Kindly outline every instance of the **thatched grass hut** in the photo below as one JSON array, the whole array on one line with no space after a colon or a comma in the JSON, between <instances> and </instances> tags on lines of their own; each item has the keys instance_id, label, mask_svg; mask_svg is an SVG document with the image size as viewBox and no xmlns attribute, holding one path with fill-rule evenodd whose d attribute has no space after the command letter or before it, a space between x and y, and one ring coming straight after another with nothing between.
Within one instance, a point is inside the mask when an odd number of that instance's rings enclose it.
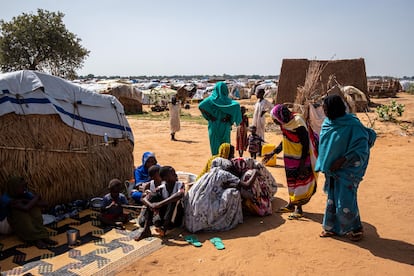
<instances>
[{"instance_id":1,"label":"thatched grass hut","mask_svg":"<svg viewBox=\"0 0 414 276\"><path fill-rule=\"evenodd\" d=\"M368 99L367 78L365 68L365 63L363 58L358 59L336 60L317 60L316 62L319 63L323 69L320 73L318 81L315 85L322 91L327 91L330 78L333 74L340 84L344 86L353 86L364 92ZM276 103L294 103L298 92L298 87L304 86L307 75L311 62L315 62L307 59L285 59L283 60L279 78L278 91L276 99Z\"/></svg>"},{"instance_id":2,"label":"thatched grass hut","mask_svg":"<svg viewBox=\"0 0 414 276\"><path fill-rule=\"evenodd\" d=\"M107 95L101 95L87 90L72 84L62 79L32 71L20 71L0 75L0 192L4 192L8 178L13 175L20 175L26 178L29 184L29 188L37 192L52 205L69 202L76 199L88 199L95 196L100 196L107 192L107 185L110 179L117 178L122 180L131 179L133 172L133 135L124 114L123 107L115 97Z\"/></svg>"},{"instance_id":3,"label":"thatched grass hut","mask_svg":"<svg viewBox=\"0 0 414 276\"><path fill-rule=\"evenodd\" d=\"M126 114L142 114L143 110L142 103L142 92L135 86L131 84L111 83L111 86L108 86L105 90L100 93L103 94L107 94L115 96L120 102L123 106Z\"/></svg>"}]
</instances>

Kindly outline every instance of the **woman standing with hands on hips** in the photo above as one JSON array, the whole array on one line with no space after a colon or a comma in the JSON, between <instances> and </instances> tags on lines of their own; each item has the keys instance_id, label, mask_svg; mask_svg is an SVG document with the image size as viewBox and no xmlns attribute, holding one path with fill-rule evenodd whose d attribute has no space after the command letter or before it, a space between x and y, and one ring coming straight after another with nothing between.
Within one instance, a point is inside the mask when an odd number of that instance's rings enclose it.
<instances>
[{"instance_id":1,"label":"woman standing with hands on hips","mask_svg":"<svg viewBox=\"0 0 414 276\"><path fill-rule=\"evenodd\" d=\"M203 117L208 121L208 133L210 142L210 146L212 155L216 155L221 144L226 143L230 143L231 126L234 124L239 125L242 120L242 116L239 102L233 100L228 97L229 91L225 82L218 82L215 86L210 96L201 101L198 107L201 112Z\"/></svg>"}]
</instances>

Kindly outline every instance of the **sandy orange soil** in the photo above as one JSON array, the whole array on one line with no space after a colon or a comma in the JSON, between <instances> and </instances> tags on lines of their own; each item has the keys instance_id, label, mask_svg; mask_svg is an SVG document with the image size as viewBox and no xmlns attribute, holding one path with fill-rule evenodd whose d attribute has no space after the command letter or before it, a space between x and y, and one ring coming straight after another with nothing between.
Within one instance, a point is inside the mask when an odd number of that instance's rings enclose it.
<instances>
[{"instance_id":1,"label":"sandy orange soil","mask_svg":"<svg viewBox=\"0 0 414 276\"><path fill-rule=\"evenodd\" d=\"M319 176L317 192L309 203L304 206L305 216L302 220L289 221L288 214L275 213L266 217L245 217L245 222L229 232L200 233L196 234L204 246L197 248L185 242L181 236L176 235L164 240L164 247L126 267L120 268L119 275L291 275L414 275L414 141L413 136L414 124L414 96L399 92L396 102L405 104L405 113L399 120L404 121L403 125L375 120L375 112L357 114L366 125L369 117L378 135L376 143L372 149L370 163L365 177L360 186L358 196L361 215L365 231L364 239L359 242L352 242L342 238L319 238L326 197L322 190L324 179L323 175ZM181 122L182 130L175 135L180 141L170 141L168 121L139 120L130 118L130 123L135 135L135 147L134 151L135 165L139 165L143 151L154 151L161 165L172 165L176 170L199 173L210 155L207 131L207 126L188 122ZM273 209L276 210L285 204L288 197L283 162L279 155L277 167L269 167L279 186L273 202ZM219 252L208 240L215 236L221 237L226 248ZM266 141L277 144L282 138L278 131L266 132ZM242 105L246 105L251 113L255 98L240 101ZM200 114L195 103L187 113ZM376 103L389 103L391 99L372 99ZM233 142L235 138L235 130L232 134Z\"/></svg>"}]
</instances>

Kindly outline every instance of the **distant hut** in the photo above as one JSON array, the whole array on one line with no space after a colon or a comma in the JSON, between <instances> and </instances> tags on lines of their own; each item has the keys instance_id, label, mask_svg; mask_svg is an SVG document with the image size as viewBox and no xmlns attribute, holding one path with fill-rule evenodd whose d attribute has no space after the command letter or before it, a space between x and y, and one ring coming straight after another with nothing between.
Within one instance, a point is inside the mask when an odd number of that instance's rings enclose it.
<instances>
[{"instance_id":1,"label":"distant hut","mask_svg":"<svg viewBox=\"0 0 414 276\"><path fill-rule=\"evenodd\" d=\"M142 103L142 92L136 87L131 84L113 83L109 83L112 84L103 91L99 93L104 94L108 94L116 97L120 101L124 108L126 114L142 114L143 110Z\"/></svg>"},{"instance_id":2,"label":"distant hut","mask_svg":"<svg viewBox=\"0 0 414 276\"><path fill-rule=\"evenodd\" d=\"M0 191L4 193L7 179L13 175L23 176L28 182L29 188L37 192L52 205L70 202L76 199L86 199L106 193L109 180L113 178L130 179L133 173L133 134L124 114L124 108L114 96L98 94L59 78L34 71L19 71L0 75L0 164Z\"/></svg>"},{"instance_id":3,"label":"distant hut","mask_svg":"<svg viewBox=\"0 0 414 276\"><path fill-rule=\"evenodd\" d=\"M396 97L397 93L403 90L401 84L398 79L394 79L392 78L390 79L374 79L368 80L368 93L370 97L379 98L387 98Z\"/></svg>"},{"instance_id":4,"label":"distant hut","mask_svg":"<svg viewBox=\"0 0 414 276\"><path fill-rule=\"evenodd\" d=\"M328 60L322 60L292 59L284 59L282 63L281 72L279 77L278 92L276 98L276 103L294 103L296 98L297 98L298 88L305 86L305 82L309 75L317 76L317 79L311 81L314 89L326 92L331 88L330 81L334 75L337 82L344 86L352 86L363 92L368 100L368 95L367 80L365 68L365 63L363 58L358 59L338 60L326 61ZM311 65L316 63L319 64L319 70L318 74L309 74L308 72L312 70Z\"/></svg>"}]
</instances>

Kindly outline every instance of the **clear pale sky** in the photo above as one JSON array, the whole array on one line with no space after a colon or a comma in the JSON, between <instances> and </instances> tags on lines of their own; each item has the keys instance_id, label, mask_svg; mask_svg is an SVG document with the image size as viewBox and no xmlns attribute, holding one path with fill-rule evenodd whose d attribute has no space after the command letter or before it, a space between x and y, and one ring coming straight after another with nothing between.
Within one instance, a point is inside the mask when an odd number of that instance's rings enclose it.
<instances>
[{"instance_id":1,"label":"clear pale sky","mask_svg":"<svg viewBox=\"0 0 414 276\"><path fill-rule=\"evenodd\" d=\"M38 8L55 12L60 11L65 14L63 21L67 29L82 40L81 44L91 52L79 74L135 76L172 75L201 75L244 74L279 75L283 58L302 58L322 60L364 58L368 76L378 75L395 77L414 76L414 0L406 0L271 0L111 0L0 0L0 18L8 21L24 12L36 14Z\"/></svg>"}]
</instances>

